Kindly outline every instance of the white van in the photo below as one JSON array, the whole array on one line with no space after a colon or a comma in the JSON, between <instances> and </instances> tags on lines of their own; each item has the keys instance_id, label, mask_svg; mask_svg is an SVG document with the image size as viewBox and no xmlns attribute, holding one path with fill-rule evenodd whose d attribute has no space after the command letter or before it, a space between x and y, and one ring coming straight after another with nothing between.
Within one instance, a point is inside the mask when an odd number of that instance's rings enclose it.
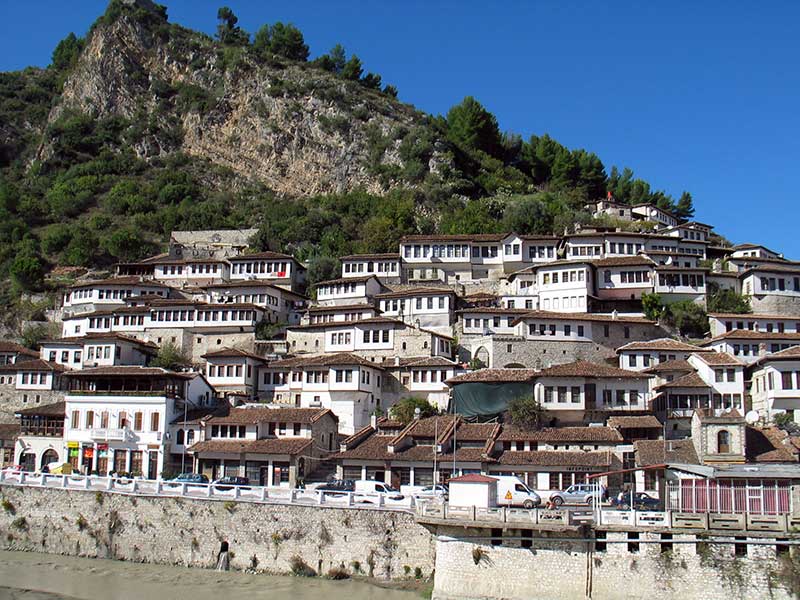
<instances>
[{"instance_id":1,"label":"white van","mask_svg":"<svg viewBox=\"0 0 800 600\"><path fill-rule=\"evenodd\" d=\"M507 476L491 474L490 476L497 479L497 495L496 497L498 506L520 506L527 509L534 508L541 505L541 499L539 495L528 487L518 476Z\"/></svg>"},{"instance_id":2,"label":"white van","mask_svg":"<svg viewBox=\"0 0 800 600\"><path fill-rule=\"evenodd\" d=\"M389 484L383 482L372 480L355 480L354 492L357 494L385 494L387 499L396 500L403 500L403 495Z\"/></svg>"}]
</instances>

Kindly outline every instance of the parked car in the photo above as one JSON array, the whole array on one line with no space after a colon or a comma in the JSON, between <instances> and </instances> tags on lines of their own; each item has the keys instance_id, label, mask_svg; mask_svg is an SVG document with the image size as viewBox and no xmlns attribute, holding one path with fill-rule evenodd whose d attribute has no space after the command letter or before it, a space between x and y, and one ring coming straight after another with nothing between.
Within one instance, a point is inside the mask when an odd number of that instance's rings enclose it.
<instances>
[{"instance_id":1,"label":"parked car","mask_svg":"<svg viewBox=\"0 0 800 600\"><path fill-rule=\"evenodd\" d=\"M449 491L446 484L434 484L436 485L420 486L405 485L401 486L400 491L403 495L412 496L415 498L426 499L431 499L448 500L449 495Z\"/></svg>"},{"instance_id":2,"label":"parked car","mask_svg":"<svg viewBox=\"0 0 800 600\"><path fill-rule=\"evenodd\" d=\"M355 491L355 484L353 480L340 480L334 479L316 487L315 489L323 492L327 495L336 496L341 496Z\"/></svg>"},{"instance_id":3,"label":"parked car","mask_svg":"<svg viewBox=\"0 0 800 600\"><path fill-rule=\"evenodd\" d=\"M250 486L250 482L248 478L235 476L227 476L215 480L212 484L216 489L223 490L229 490L235 487L243 487Z\"/></svg>"},{"instance_id":4,"label":"parked car","mask_svg":"<svg viewBox=\"0 0 800 600\"><path fill-rule=\"evenodd\" d=\"M205 474L189 473L182 473L177 476L170 481L176 483L191 483L200 484L209 483L209 479Z\"/></svg>"},{"instance_id":5,"label":"parked car","mask_svg":"<svg viewBox=\"0 0 800 600\"><path fill-rule=\"evenodd\" d=\"M582 504L591 505L595 496L598 502L602 502L607 497L607 490L604 486L595 484L587 484L575 484L562 491L556 491L550 494L550 501L556 506L560 506L564 504Z\"/></svg>"},{"instance_id":6,"label":"parked car","mask_svg":"<svg viewBox=\"0 0 800 600\"><path fill-rule=\"evenodd\" d=\"M532 490L517 476L495 475L490 476L497 480L497 485L496 498L498 506L520 506L527 509L531 509L541 505L541 498L536 492Z\"/></svg>"},{"instance_id":7,"label":"parked car","mask_svg":"<svg viewBox=\"0 0 800 600\"><path fill-rule=\"evenodd\" d=\"M622 498L616 497L612 499L611 504L621 509L629 509L633 503L633 509L644 510L658 510L661 504L660 500L651 496L644 492L628 492L623 494Z\"/></svg>"},{"instance_id":8,"label":"parked car","mask_svg":"<svg viewBox=\"0 0 800 600\"><path fill-rule=\"evenodd\" d=\"M384 494L387 499L394 500L402 500L404 497L400 492L389 484L383 482L371 480L358 480L354 482L355 484L355 492L363 494ZM376 500L368 496L359 499L362 501L369 502Z\"/></svg>"}]
</instances>

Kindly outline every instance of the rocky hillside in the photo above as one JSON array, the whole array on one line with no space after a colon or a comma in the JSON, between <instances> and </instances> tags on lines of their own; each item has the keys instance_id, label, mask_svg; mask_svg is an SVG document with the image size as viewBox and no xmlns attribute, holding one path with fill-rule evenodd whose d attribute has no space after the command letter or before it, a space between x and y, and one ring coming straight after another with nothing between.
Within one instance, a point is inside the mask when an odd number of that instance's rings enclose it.
<instances>
[{"instance_id":1,"label":"rocky hillside","mask_svg":"<svg viewBox=\"0 0 800 600\"><path fill-rule=\"evenodd\" d=\"M65 111L79 111L101 118L119 116L135 122L147 116L152 130L133 143L137 156L145 159L176 151L205 159L216 165L227 167L243 177L259 181L276 192L293 196L346 192L360 187L376 194L402 182L409 161L424 159L423 172L415 172L412 179L420 180L430 173L436 174L451 163L446 144L434 137L423 115L391 97L300 62L278 61L266 65L241 48L222 53L219 44L205 35L159 21L160 17L152 13L144 19L141 11L124 10L113 18L102 18L88 36L82 53L66 80L60 98L49 117L51 125ZM428 139L423 153L401 153L401 146L418 144L421 137ZM46 161L50 150L46 142L39 151L39 159Z\"/></svg>"}]
</instances>

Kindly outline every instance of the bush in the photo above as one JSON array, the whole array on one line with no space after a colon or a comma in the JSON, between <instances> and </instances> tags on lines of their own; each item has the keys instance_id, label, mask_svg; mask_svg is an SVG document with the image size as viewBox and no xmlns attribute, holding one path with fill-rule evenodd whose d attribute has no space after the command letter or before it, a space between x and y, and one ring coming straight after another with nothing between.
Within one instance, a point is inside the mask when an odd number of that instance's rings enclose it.
<instances>
[{"instance_id":1,"label":"bush","mask_svg":"<svg viewBox=\"0 0 800 600\"><path fill-rule=\"evenodd\" d=\"M400 400L390 409L390 415L394 418L405 424L409 423L415 418L416 410L418 407L420 411L420 418L430 417L438 414L438 410L425 399L408 397Z\"/></svg>"},{"instance_id":2,"label":"bush","mask_svg":"<svg viewBox=\"0 0 800 600\"><path fill-rule=\"evenodd\" d=\"M309 566L298 554L291 557L289 562L291 571L295 576L306 577L314 577L317 575L316 571Z\"/></svg>"},{"instance_id":3,"label":"bush","mask_svg":"<svg viewBox=\"0 0 800 600\"><path fill-rule=\"evenodd\" d=\"M530 431L538 429L543 423L545 412L538 401L532 396L526 396L513 399L508 404L508 410L510 417L512 423L521 429Z\"/></svg>"},{"instance_id":4,"label":"bush","mask_svg":"<svg viewBox=\"0 0 800 600\"><path fill-rule=\"evenodd\" d=\"M326 578L334 580L340 580L349 579L351 576L349 572L345 568L341 567L332 567L327 573Z\"/></svg>"},{"instance_id":5,"label":"bush","mask_svg":"<svg viewBox=\"0 0 800 600\"><path fill-rule=\"evenodd\" d=\"M14 505L11 501L6 498L2 498L4 499L0 503L4 511L12 515L16 514L16 509Z\"/></svg>"}]
</instances>

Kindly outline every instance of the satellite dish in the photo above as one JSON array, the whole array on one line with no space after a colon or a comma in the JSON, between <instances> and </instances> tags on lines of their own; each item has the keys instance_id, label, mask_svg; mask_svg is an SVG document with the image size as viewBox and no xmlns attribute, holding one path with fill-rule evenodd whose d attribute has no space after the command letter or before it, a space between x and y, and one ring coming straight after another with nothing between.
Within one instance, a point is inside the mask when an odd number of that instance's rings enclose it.
<instances>
[{"instance_id":1,"label":"satellite dish","mask_svg":"<svg viewBox=\"0 0 800 600\"><path fill-rule=\"evenodd\" d=\"M745 416L745 420L747 424L752 425L758 422L760 418L760 416L758 412L754 410L750 410L752 411L747 412Z\"/></svg>"}]
</instances>

